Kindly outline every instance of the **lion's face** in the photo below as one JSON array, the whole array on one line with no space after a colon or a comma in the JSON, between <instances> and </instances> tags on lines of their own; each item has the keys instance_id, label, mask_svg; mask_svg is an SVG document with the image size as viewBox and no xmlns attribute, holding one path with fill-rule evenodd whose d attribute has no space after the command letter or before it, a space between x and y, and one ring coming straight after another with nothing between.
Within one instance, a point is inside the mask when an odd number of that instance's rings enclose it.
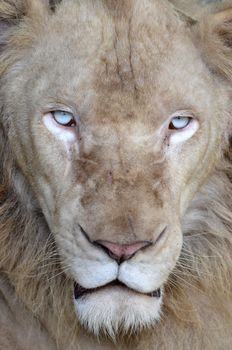
<instances>
[{"instance_id":1,"label":"lion's face","mask_svg":"<svg viewBox=\"0 0 232 350\"><path fill-rule=\"evenodd\" d=\"M10 119L10 141L20 167L29 181L57 243L58 250L68 275L73 279L73 300L79 321L94 332L105 329L111 334L122 327L126 330L132 327L149 326L159 319L165 284L179 257L182 245L181 219L192 198L209 173L216 159L223 128L219 119L223 104L223 93L205 66L189 35L188 30L169 5L160 1L147 2L135 1L132 9L119 8L116 16L108 2L83 1L79 3L66 2L42 24L35 25L31 47L18 64L11 69L6 85Z\"/></svg>"}]
</instances>

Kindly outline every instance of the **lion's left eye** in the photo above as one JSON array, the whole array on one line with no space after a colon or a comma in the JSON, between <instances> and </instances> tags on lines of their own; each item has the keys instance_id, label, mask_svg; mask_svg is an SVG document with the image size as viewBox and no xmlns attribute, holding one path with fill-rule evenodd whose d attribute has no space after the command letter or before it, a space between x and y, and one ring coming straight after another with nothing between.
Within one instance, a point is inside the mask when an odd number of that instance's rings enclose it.
<instances>
[{"instance_id":1,"label":"lion's left eye","mask_svg":"<svg viewBox=\"0 0 232 350\"><path fill-rule=\"evenodd\" d=\"M169 129L174 130L178 130L183 129L190 124L190 123L192 119L191 117L177 116L173 118L172 119L169 125Z\"/></svg>"},{"instance_id":2,"label":"lion's left eye","mask_svg":"<svg viewBox=\"0 0 232 350\"><path fill-rule=\"evenodd\" d=\"M72 113L65 111L53 111L51 113L55 121L60 125L67 127L72 127L76 126L76 122L74 117Z\"/></svg>"},{"instance_id":3,"label":"lion's left eye","mask_svg":"<svg viewBox=\"0 0 232 350\"><path fill-rule=\"evenodd\" d=\"M190 111L186 110L180 110L182 111L178 111L170 117L168 129L169 129L169 137L170 143L168 144L172 145L183 142L189 139L195 134L199 127L199 124L198 119L194 113Z\"/></svg>"}]
</instances>

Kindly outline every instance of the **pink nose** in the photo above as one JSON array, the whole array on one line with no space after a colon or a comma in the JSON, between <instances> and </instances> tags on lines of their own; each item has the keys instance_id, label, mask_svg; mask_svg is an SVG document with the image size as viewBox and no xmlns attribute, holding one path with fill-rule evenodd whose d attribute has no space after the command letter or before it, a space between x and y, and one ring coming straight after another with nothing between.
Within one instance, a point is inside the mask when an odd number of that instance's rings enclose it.
<instances>
[{"instance_id":1,"label":"pink nose","mask_svg":"<svg viewBox=\"0 0 232 350\"><path fill-rule=\"evenodd\" d=\"M132 244L119 244L112 242L101 240L99 240L95 242L99 245L107 252L109 256L115 260L120 263L131 258L132 256L140 250L152 244L151 242L147 241L142 241L136 242Z\"/></svg>"}]
</instances>

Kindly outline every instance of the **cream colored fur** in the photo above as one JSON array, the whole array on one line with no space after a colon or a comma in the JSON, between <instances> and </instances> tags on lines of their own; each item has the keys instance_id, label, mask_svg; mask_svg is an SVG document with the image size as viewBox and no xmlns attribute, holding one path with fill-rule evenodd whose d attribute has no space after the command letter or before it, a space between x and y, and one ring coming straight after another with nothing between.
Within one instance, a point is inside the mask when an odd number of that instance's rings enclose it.
<instances>
[{"instance_id":1,"label":"cream colored fur","mask_svg":"<svg viewBox=\"0 0 232 350\"><path fill-rule=\"evenodd\" d=\"M200 10L193 16L194 6L187 12L186 1L179 4L184 13L198 19L199 23L189 20L167 2L155 0L121 0L116 3L110 0L66 0L51 8L46 0L9 1L1 0L0 5L0 108L0 349L9 350L91 350L143 350L231 349L232 303L232 212L231 208L232 188L231 150L232 12L229 8L224 12L199 19ZM191 107L199 121L199 129L191 139L178 146L173 144L163 131L167 116L177 110ZM66 105L79 116L80 129L75 139L56 136L43 120L48 108L57 110ZM119 267L108 255L92 242L101 238L126 244L134 239L151 240L153 244L151 248L140 252ZM73 295L74 280L87 288L101 287L116 278L132 289L107 287L82 300L75 302ZM162 286L162 298L157 299L144 296ZM84 226L89 236L88 241L79 228ZM167 228L164 237L158 238L165 224Z\"/></svg>"},{"instance_id":2,"label":"cream colored fur","mask_svg":"<svg viewBox=\"0 0 232 350\"><path fill-rule=\"evenodd\" d=\"M186 15L191 17L192 18L197 20L203 16L208 14L211 13L220 12L218 11L224 10L231 7L231 1L229 0L195 0L191 1L187 0L170 0L170 2L174 4L178 9Z\"/></svg>"}]
</instances>

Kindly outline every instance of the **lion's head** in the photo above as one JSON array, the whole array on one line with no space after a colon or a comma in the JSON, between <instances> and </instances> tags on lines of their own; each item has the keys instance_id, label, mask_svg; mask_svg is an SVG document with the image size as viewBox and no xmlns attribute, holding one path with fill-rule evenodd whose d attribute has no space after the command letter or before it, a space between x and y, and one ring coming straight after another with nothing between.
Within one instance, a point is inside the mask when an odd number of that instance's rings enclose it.
<instances>
[{"instance_id":1,"label":"lion's head","mask_svg":"<svg viewBox=\"0 0 232 350\"><path fill-rule=\"evenodd\" d=\"M199 23L187 21L166 1L112 1L104 0L64 1L51 11L46 1L32 1L18 2L13 14L6 8L12 5L7 1L2 1L1 74L1 131L4 142L2 160L4 179L22 204L25 212L40 216L45 238L51 231L62 266L61 271L67 277L78 322L98 334L101 329L112 335L122 329L126 331L143 327L151 327L159 320L169 278L179 261L183 243L183 224L187 210L196 194L214 171L227 147L230 130L230 101L232 14L231 10L209 17ZM9 175L9 160L13 170Z\"/></svg>"}]
</instances>

